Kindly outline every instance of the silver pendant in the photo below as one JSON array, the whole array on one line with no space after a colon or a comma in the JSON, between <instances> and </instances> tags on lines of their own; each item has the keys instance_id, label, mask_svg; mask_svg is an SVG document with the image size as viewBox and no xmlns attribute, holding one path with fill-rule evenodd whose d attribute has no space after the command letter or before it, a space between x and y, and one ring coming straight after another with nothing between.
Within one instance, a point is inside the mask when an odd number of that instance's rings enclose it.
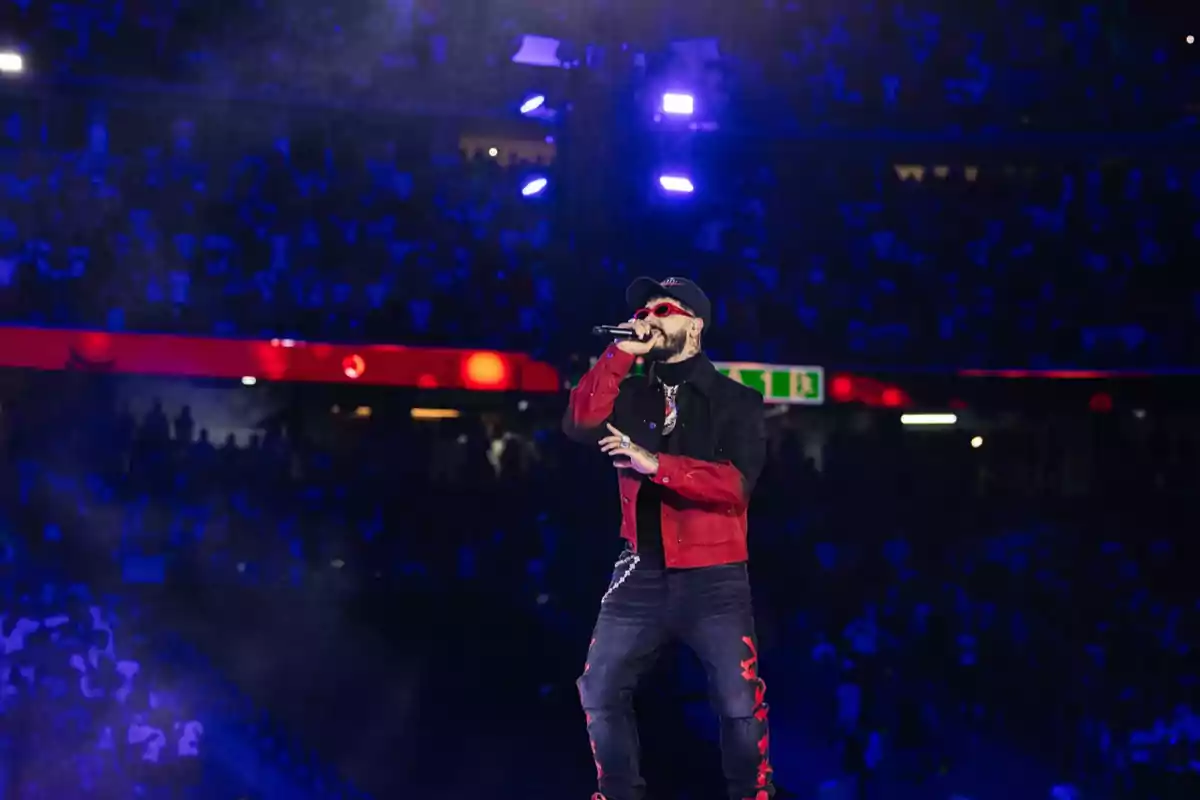
<instances>
[{"instance_id":1,"label":"silver pendant","mask_svg":"<svg viewBox=\"0 0 1200 800\"><path fill-rule=\"evenodd\" d=\"M677 403L676 398L679 386L664 386L665 406L665 416L663 430L663 435L669 435L674 429L676 425L678 417Z\"/></svg>"}]
</instances>

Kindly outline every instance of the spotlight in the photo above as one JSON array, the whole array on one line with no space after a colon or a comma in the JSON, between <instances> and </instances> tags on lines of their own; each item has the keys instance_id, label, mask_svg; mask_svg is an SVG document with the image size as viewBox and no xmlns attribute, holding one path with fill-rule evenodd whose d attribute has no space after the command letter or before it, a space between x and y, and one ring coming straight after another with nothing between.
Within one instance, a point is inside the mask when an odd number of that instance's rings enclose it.
<instances>
[{"instance_id":1,"label":"spotlight","mask_svg":"<svg viewBox=\"0 0 1200 800\"><path fill-rule=\"evenodd\" d=\"M564 66L558 55L561 42L557 39L550 37L525 34L521 37L519 51L512 56L512 62L536 67L551 68L560 68Z\"/></svg>"},{"instance_id":2,"label":"spotlight","mask_svg":"<svg viewBox=\"0 0 1200 800\"><path fill-rule=\"evenodd\" d=\"M21 74L24 70L24 64L23 57L18 53L14 51L0 51L0 74Z\"/></svg>"},{"instance_id":3,"label":"spotlight","mask_svg":"<svg viewBox=\"0 0 1200 800\"><path fill-rule=\"evenodd\" d=\"M662 109L665 114L680 116L691 116L694 112L694 98L692 95L680 93L664 93L662 100Z\"/></svg>"},{"instance_id":4,"label":"spotlight","mask_svg":"<svg viewBox=\"0 0 1200 800\"><path fill-rule=\"evenodd\" d=\"M974 436L970 441L970 446L974 449L978 449L982 447L984 443L984 440L982 436Z\"/></svg>"},{"instance_id":5,"label":"spotlight","mask_svg":"<svg viewBox=\"0 0 1200 800\"><path fill-rule=\"evenodd\" d=\"M523 186L521 190L521 195L527 198L539 195L545 190L548 185L548 178L538 176L528 180Z\"/></svg>"},{"instance_id":6,"label":"spotlight","mask_svg":"<svg viewBox=\"0 0 1200 800\"><path fill-rule=\"evenodd\" d=\"M659 183L663 190L670 193L674 193L689 194L694 192L694 186L690 179L684 176L672 175L664 175L659 177Z\"/></svg>"},{"instance_id":7,"label":"spotlight","mask_svg":"<svg viewBox=\"0 0 1200 800\"><path fill-rule=\"evenodd\" d=\"M492 147L488 149L488 153L489 157L495 158L499 155L499 151L496 147Z\"/></svg>"},{"instance_id":8,"label":"spotlight","mask_svg":"<svg viewBox=\"0 0 1200 800\"><path fill-rule=\"evenodd\" d=\"M520 107L520 113L523 115L528 115L541 108L545 105L546 99L544 95L538 94L529 97L524 101Z\"/></svg>"}]
</instances>

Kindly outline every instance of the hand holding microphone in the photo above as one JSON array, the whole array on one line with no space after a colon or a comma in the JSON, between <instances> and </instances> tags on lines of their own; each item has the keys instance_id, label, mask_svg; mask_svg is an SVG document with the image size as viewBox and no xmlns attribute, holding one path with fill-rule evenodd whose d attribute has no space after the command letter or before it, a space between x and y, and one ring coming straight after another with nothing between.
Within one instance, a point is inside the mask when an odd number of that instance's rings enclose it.
<instances>
[{"instance_id":1,"label":"hand holding microphone","mask_svg":"<svg viewBox=\"0 0 1200 800\"><path fill-rule=\"evenodd\" d=\"M645 321L633 319L616 326L596 326L593 330L594 334L611 336L617 340L617 347L624 352L634 355L645 355L661 342L662 333Z\"/></svg>"}]
</instances>

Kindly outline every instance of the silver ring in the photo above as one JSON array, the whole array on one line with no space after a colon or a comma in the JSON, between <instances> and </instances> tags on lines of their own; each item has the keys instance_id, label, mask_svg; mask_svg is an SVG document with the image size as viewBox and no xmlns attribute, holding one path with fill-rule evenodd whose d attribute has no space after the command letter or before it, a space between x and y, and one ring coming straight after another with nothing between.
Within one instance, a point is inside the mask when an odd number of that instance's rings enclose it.
<instances>
[{"instance_id":1,"label":"silver ring","mask_svg":"<svg viewBox=\"0 0 1200 800\"><path fill-rule=\"evenodd\" d=\"M629 448L631 443L630 437L626 436L622 436L620 440L620 448Z\"/></svg>"}]
</instances>

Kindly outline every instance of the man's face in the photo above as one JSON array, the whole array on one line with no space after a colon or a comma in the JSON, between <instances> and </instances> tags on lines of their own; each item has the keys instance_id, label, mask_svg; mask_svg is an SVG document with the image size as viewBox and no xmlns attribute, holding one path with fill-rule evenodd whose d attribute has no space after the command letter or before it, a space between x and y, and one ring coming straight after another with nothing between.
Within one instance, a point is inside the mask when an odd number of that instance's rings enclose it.
<instances>
[{"instance_id":1,"label":"man's face","mask_svg":"<svg viewBox=\"0 0 1200 800\"><path fill-rule=\"evenodd\" d=\"M686 315L692 312L673 298L662 296L652 298L645 303L644 308L650 311L644 319L652 328L661 332L662 337L652 350L644 356L648 361L666 361L682 353L687 346L689 334L699 322L695 317ZM675 313L676 308L683 309L687 314ZM660 316L657 311L669 312Z\"/></svg>"}]
</instances>

